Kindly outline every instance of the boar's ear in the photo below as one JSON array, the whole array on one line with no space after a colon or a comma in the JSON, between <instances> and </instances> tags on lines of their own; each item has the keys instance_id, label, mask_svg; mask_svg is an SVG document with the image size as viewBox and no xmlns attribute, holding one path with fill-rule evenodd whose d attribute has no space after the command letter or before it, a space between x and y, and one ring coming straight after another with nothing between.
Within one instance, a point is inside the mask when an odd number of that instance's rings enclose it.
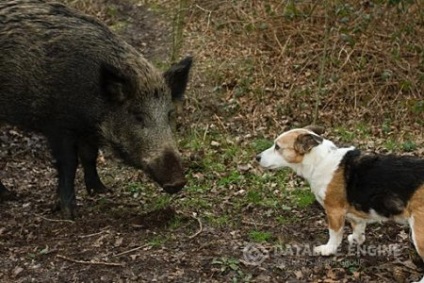
<instances>
[{"instance_id":1,"label":"boar's ear","mask_svg":"<svg viewBox=\"0 0 424 283\"><path fill-rule=\"evenodd\" d=\"M182 101L184 98L184 92L186 88L188 80L189 72L191 68L193 59L190 57L186 57L186 58L177 63L173 65L163 74L165 79L168 86L171 90L172 98L173 101Z\"/></svg>"},{"instance_id":2,"label":"boar's ear","mask_svg":"<svg viewBox=\"0 0 424 283\"><path fill-rule=\"evenodd\" d=\"M309 152L312 148L322 143L323 142L323 138L317 135L313 134L300 134L296 139L294 144L294 148L297 152L301 154L305 154Z\"/></svg>"},{"instance_id":3,"label":"boar's ear","mask_svg":"<svg viewBox=\"0 0 424 283\"><path fill-rule=\"evenodd\" d=\"M114 66L109 64L102 64L100 72L100 82L102 90L102 94L110 101L116 103L121 103L125 101L130 93L129 91L130 83L129 78L120 70Z\"/></svg>"}]
</instances>

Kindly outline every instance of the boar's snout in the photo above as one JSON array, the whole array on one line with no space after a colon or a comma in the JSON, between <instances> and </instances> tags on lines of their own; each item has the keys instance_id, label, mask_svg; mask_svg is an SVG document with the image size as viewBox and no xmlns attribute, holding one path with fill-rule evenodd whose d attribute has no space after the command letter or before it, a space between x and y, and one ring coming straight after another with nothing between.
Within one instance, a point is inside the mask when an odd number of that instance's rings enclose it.
<instances>
[{"instance_id":1,"label":"boar's snout","mask_svg":"<svg viewBox=\"0 0 424 283\"><path fill-rule=\"evenodd\" d=\"M172 194L178 193L186 184L187 182L185 178L181 180L180 179L177 183L169 184L165 184L164 183L163 188L167 193Z\"/></svg>"},{"instance_id":2,"label":"boar's snout","mask_svg":"<svg viewBox=\"0 0 424 283\"><path fill-rule=\"evenodd\" d=\"M168 149L162 154L148 163L147 168L147 172L151 177L155 181L168 193L173 194L177 193L186 185L187 181L184 175L184 171L181 160L179 156L175 151Z\"/></svg>"}]
</instances>

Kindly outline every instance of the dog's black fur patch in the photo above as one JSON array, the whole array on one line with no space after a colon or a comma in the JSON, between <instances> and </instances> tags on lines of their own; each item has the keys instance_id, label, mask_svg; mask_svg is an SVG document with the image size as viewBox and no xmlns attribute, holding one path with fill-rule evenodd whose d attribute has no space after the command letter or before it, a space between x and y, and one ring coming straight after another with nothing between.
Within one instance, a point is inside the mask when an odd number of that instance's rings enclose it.
<instances>
[{"instance_id":1,"label":"dog's black fur patch","mask_svg":"<svg viewBox=\"0 0 424 283\"><path fill-rule=\"evenodd\" d=\"M380 215L388 218L402 213L413 193L424 184L424 160L415 157L372 154L364 154L356 149L346 153L339 166L344 167L344 175L346 184L347 200L352 205L358 210L368 213L372 208Z\"/></svg>"}]
</instances>

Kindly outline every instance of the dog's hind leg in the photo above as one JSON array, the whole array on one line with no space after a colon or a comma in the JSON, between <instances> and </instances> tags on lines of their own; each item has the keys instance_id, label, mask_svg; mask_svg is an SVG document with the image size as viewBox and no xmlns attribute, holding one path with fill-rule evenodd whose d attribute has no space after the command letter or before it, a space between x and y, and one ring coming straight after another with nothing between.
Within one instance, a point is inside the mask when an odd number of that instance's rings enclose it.
<instances>
[{"instance_id":1,"label":"dog's hind leg","mask_svg":"<svg viewBox=\"0 0 424 283\"><path fill-rule=\"evenodd\" d=\"M350 245L357 244L355 245L360 245L364 242L366 238L365 235L366 223L365 221L357 220L349 220L349 221L351 224L353 231L348 237L348 241Z\"/></svg>"},{"instance_id":2,"label":"dog's hind leg","mask_svg":"<svg viewBox=\"0 0 424 283\"><path fill-rule=\"evenodd\" d=\"M422 185L414 194L411 198L408 205L407 212L409 215L408 222L411 230L412 240L417 251L421 258L424 260L424 205L423 207L424 199L424 185ZM424 283L424 276L420 281L414 283Z\"/></svg>"},{"instance_id":3,"label":"dog's hind leg","mask_svg":"<svg viewBox=\"0 0 424 283\"><path fill-rule=\"evenodd\" d=\"M419 211L414 211L408 221L412 232L412 239L415 247L418 253L423 260L424 260L424 209L419 209ZM420 281L414 282L417 283L424 283L424 276Z\"/></svg>"}]
</instances>

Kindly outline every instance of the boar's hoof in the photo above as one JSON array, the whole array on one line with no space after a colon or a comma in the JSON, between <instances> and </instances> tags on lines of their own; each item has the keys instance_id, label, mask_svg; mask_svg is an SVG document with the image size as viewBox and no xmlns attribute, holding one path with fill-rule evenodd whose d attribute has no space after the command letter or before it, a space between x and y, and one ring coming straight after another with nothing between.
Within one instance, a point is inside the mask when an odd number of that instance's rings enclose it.
<instances>
[{"instance_id":1,"label":"boar's hoof","mask_svg":"<svg viewBox=\"0 0 424 283\"><path fill-rule=\"evenodd\" d=\"M58 201L56 201L52 209L52 212L55 213L60 211L60 215L61 214L63 219L70 220L75 220L76 216L77 216L76 211L76 205L67 206L62 204L59 199Z\"/></svg>"},{"instance_id":2,"label":"boar's hoof","mask_svg":"<svg viewBox=\"0 0 424 283\"><path fill-rule=\"evenodd\" d=\"M101 183L100 183L96 185L87 185L86 188L89 195L104 194L110 192L110 191L106 186Z\"/></svg>"},{"instance_id":3,"label":"boar's hoof","mask_svg":"<svg viewBox=\"0 0 424 283\"><path fill-rule=\"evenodd\" d=\"M75 220L76 216L76 211L74 207L63 207L62 205L61 210L61 212L63 219L71 220Z\"/></svg>"},{"instance_id":4,"label":"boar's hoof","mask_svg":"<svg viewBox=\"0 0 424 283\"><path fill-rule=\"evenodd\" d=\"M186 180L181 180L181 181L171 184L167 184L163 185L163 188L167 193L172 194L178 193L186 184Z\"/></svg>"},{"instance_id":5,"label":"boar's hoof","mask_svg":"<svg viewBox=\"0 0 424 283\"><path fill-rule=\"evenodd\" d=\"M16 193L12 192L8 190L3 187L0 191L0 202L3 201L13 201L18 199Z\"/></svg>"},{"instance_id":6,"label":"boar's hoof","mask_svg":"<svg viewBox=\"0 0 424 283\"><path fill-rule=\"evenodd\" d=\"M94 169L90 171L91 170L86 169L84 172L84 176L85 184L87 192L89 195L100 194L105 193L109 191L107 187L103 184L98 175L96 170Z\"/></svg>"}]
</instances>

